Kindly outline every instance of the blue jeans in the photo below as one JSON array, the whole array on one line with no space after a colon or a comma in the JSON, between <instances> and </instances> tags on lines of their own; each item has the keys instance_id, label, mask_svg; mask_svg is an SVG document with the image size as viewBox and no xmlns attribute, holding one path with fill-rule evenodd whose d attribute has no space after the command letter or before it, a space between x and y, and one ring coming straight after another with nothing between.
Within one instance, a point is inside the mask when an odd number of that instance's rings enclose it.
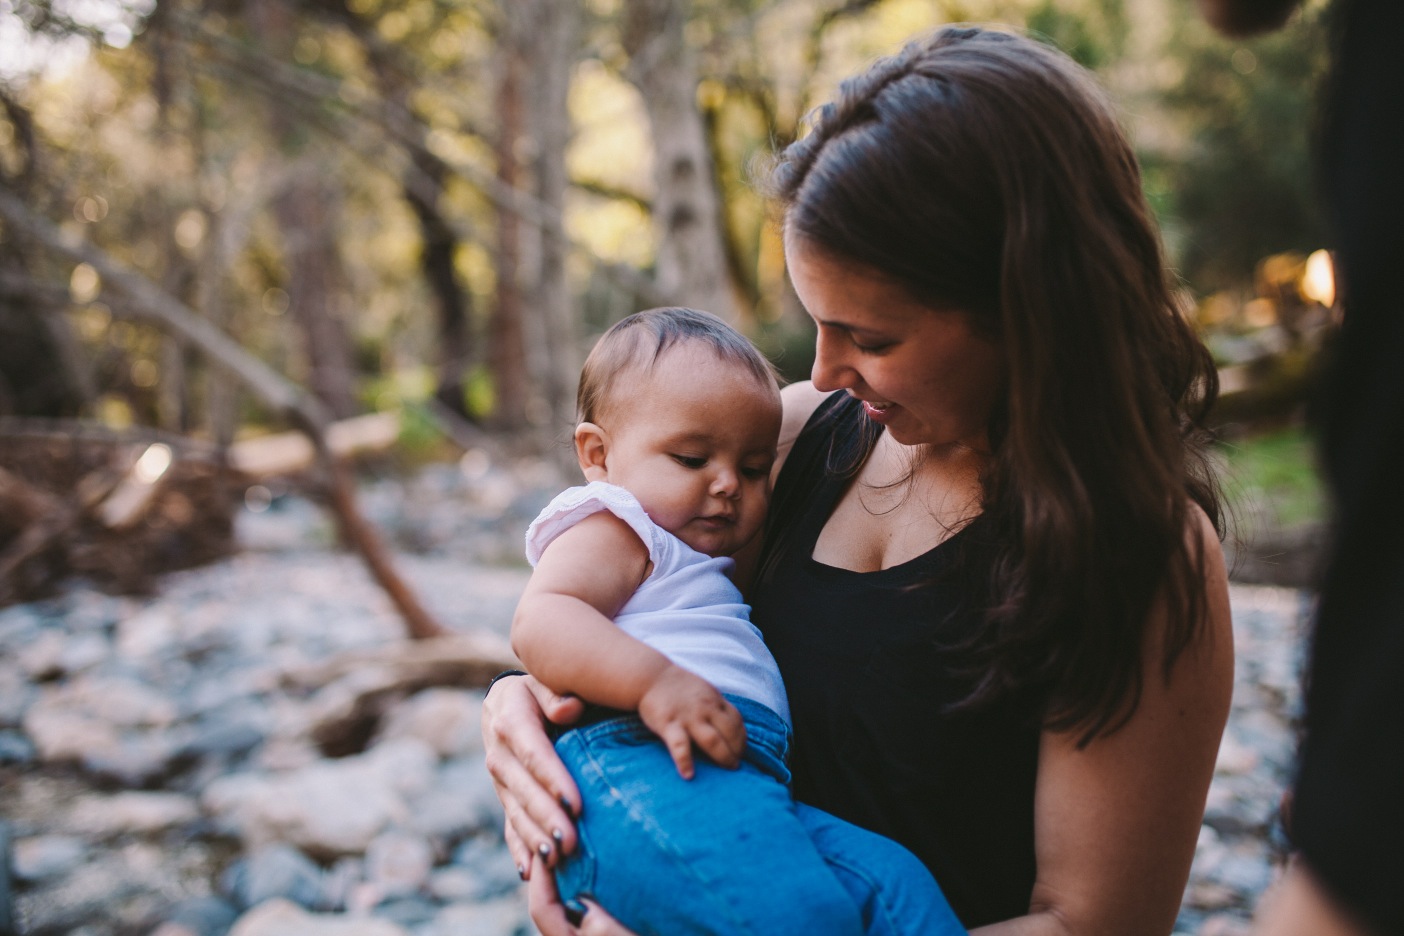
<instances>
[{"instance_id":1,"label":"blue jeans","mask_svg":"<svg viewBox=\"0 0 1404 936\"><path fill-rule=\"evenodd\" d=\"M556 869L557 884L566 906L581 910L580 897L592 898L639 936L784 936L954 936L966 934L924 864L899 844L793 800L788 785L789 728L772 710L751 700L728 696L745 720L749 740L744 761L736 771L719 767L697 752L695 778L683 781L664 745L636 716L624 715L567 731L555 744L580 789L585 805L578 824L579 846Z\"/></svg>"}]
</instances>

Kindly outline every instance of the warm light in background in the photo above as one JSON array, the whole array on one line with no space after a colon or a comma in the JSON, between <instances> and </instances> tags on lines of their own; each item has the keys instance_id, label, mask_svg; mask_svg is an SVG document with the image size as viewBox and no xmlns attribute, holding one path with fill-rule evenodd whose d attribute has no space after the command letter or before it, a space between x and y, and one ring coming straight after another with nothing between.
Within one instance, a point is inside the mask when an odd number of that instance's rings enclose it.
<instances>
[{"instance_id":1,"label":"warm light in background","mask_svg":"<svg viewBox=\"0 0 1404 936\"><path fill-rule=\"evenodd\" d=\"M1303 296L1328 308L1334 306L1335 296L1334 271L1330 252L1320 248L1308 257L1300 287L1300 291Z\"/></svg>"},{"instance_id":2,"label":"warm light in background","mask_svg":"<svg viewBox=\"0 0 1404 936\"><path fill-rule=\"evenodd\" d=\"M173 456L171 448L163 443L156 443L149 446L136 463L134 473L138 480L146 484L151 484L160 479L171 465Z\"/></svg>"},{"instance_id":3,"label":"warm light in background","mask_svg":"<svg viewBox=\"0 0 1404 936\"><path fill-rule=\"evenodd\" d=\"M93 267L86 263L79 263L73 270L70 280L70 294L74 303L85 304L94 300L101 291L101 280L99 275Z\"/></svg>"}]
</instances>

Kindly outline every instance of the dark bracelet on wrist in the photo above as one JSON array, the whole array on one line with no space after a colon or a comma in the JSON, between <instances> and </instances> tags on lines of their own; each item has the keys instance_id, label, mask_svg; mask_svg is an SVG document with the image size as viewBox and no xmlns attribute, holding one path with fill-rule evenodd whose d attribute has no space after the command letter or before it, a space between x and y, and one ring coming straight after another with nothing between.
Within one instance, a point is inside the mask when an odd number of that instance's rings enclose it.
<instances>
[{"instance_id":1,"label":"dark bracelet on wrist","mask_svg":"<svg viewBox=\"0 0 1404 936\"><path fill-rule=\"evenodd\" d=\"M485 690L484 699L491 691L498 681L507 677L528 675L525 671L513 669L509 669L499 673L492 678Z\"/></svg>"}]
</instances>

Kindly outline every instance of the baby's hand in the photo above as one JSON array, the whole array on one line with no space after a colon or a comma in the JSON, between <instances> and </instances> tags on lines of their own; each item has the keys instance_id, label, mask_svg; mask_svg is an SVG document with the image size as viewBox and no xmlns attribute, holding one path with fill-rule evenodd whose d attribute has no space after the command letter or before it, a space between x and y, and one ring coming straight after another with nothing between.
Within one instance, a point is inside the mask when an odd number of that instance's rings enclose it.
<instances>
[{"instance_id":1,"label":"baby's hand","mask_svg":"<svg viewBox=\"0 0 1404 936\"><path fill-rule=\"evenodd\" d=\"M694 776L692 747L694 743L715 762L727 768L738 767L745 747L745 728L740 714L710 683L676 665L670 665L656 678L640 700L638 709L641 720L664 741L684 780Z\"/></svg>"}]
</instances>

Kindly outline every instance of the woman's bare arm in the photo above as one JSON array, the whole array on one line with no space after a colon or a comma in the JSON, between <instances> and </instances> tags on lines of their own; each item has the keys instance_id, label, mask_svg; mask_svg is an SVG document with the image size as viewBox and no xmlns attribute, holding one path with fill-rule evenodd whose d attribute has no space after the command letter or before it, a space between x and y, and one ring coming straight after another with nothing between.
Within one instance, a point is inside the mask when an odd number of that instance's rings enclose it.
<instances>
[{"instance_id":1,"label":"woman's bare arm","mask_svg":"<svg viewBox=\"0 0 1404 936\"><path fill-rule=\"evenodd\" d=\"M1182 653L1167 682L1162 676L1156 627L1148 634L1143 692L1136 712L1120 730L1078 749L1078 733L1045 733L1041 743L1035 806L1035 845L1038 871L1028 916L975 930L973 936L1165 936L1172 931L1191 864L1232 690L1233 650L1227 583L1221 549L1207 518L1196 510L1205 557L1208 617L1199 639Z\"/></svg>"}]
</instances>

